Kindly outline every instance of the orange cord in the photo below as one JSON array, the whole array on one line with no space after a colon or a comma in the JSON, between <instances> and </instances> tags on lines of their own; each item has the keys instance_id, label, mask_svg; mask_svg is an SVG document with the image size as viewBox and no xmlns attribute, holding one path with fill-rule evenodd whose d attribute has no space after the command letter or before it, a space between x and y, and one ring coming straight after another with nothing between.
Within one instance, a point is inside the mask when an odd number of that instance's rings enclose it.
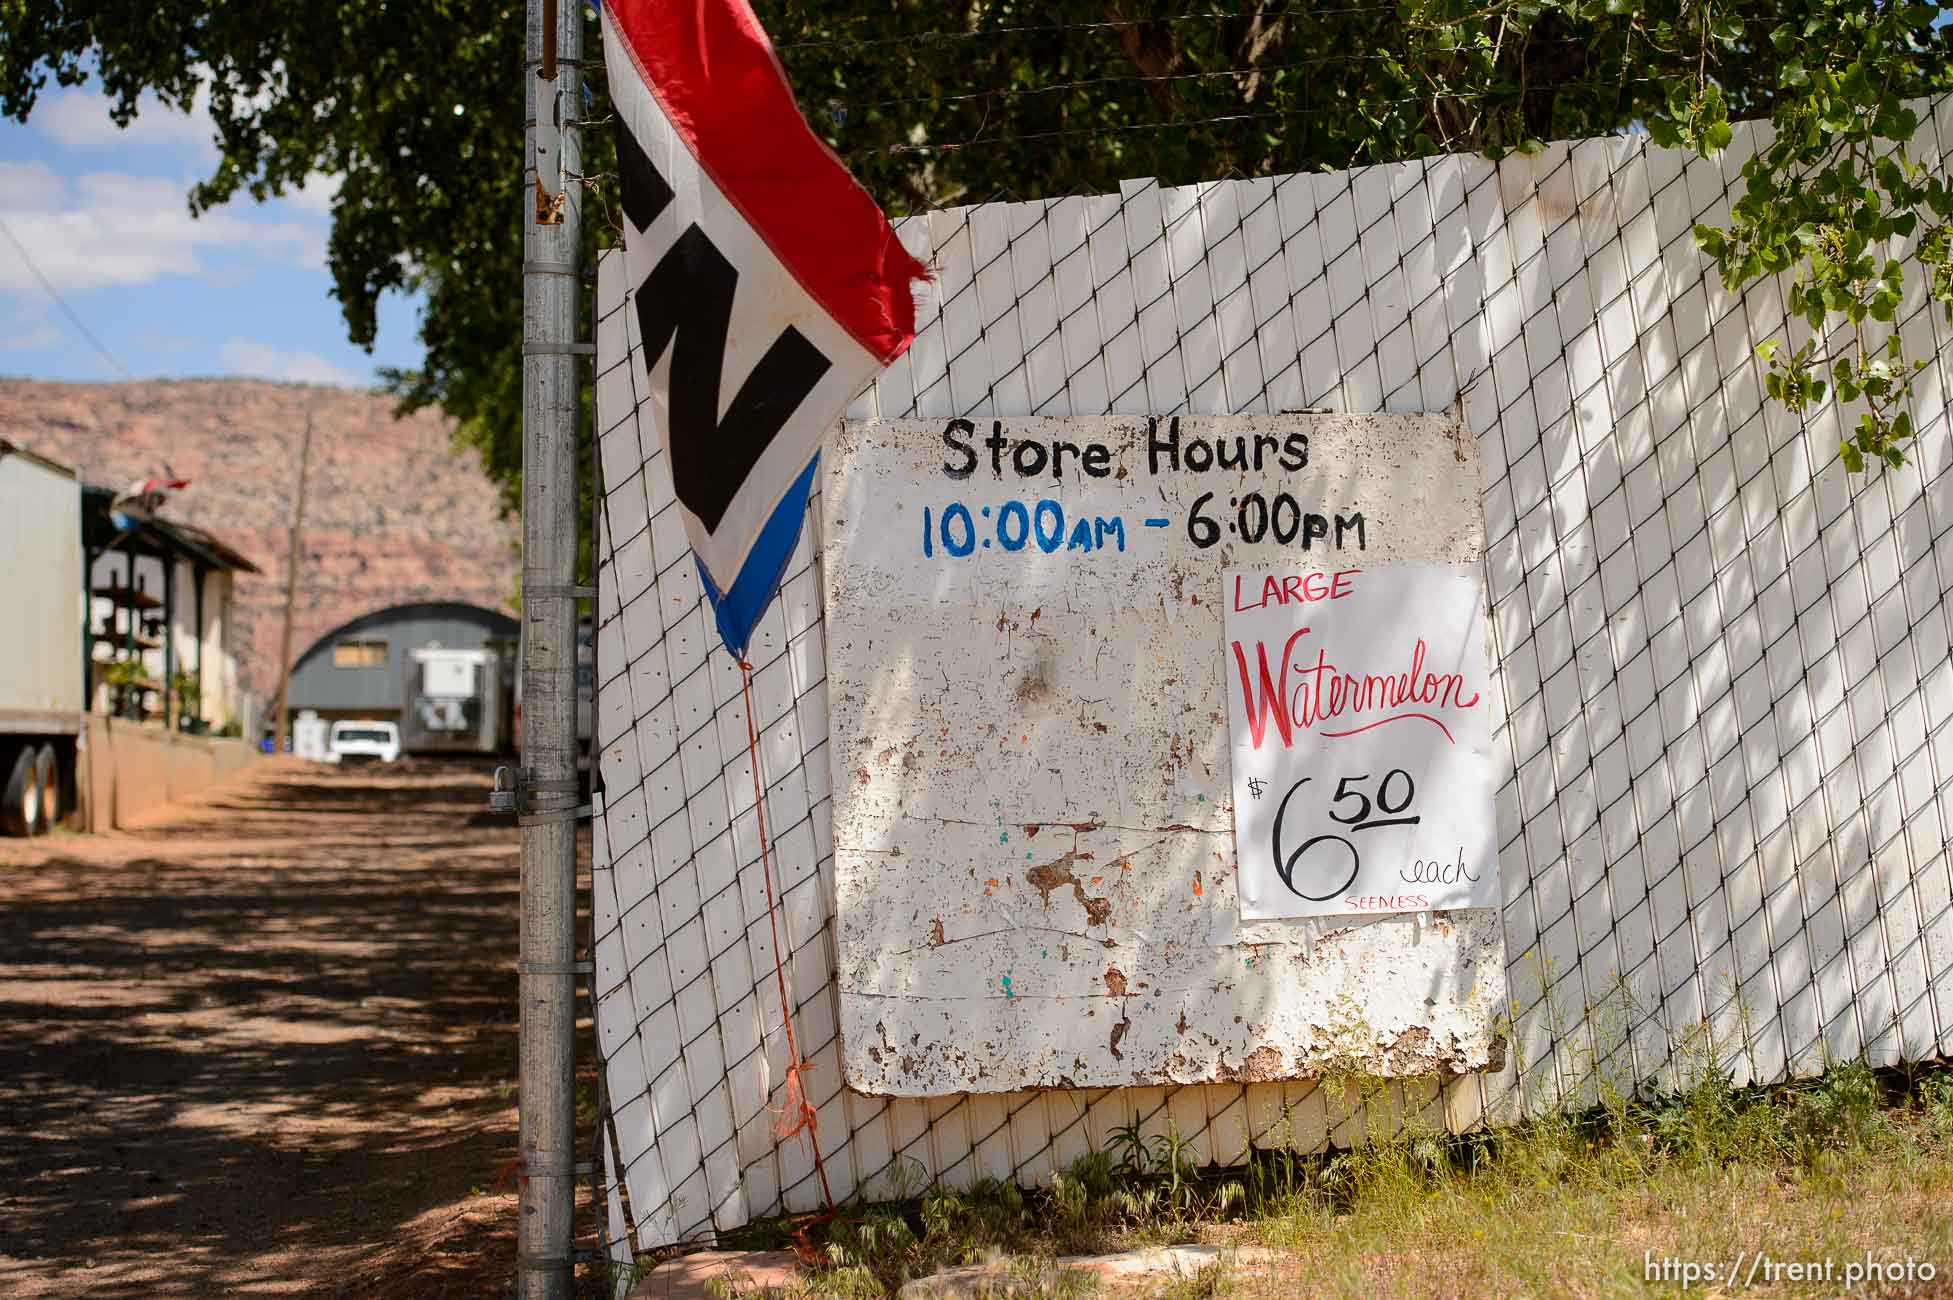
<instances>
[{"instance_id":1,"label":"orange cord","mask_svg":"<svg viewBox=\"0 0 1953 1300\"><path fill-rule=\"evenodd\" d=\"M833 1199L818 1142L817 1115L806 1094L801 1075L807 1064L798 1052L786 985L764 810L763 796L751 686L753 666L742 658L740 666L763 869L781 1009L789 1054L782 1106L775 1125L776 1135L781 1142L803 1131L808 1138L828 1215L835 1213Z\"/></svg>"}]
</instances>

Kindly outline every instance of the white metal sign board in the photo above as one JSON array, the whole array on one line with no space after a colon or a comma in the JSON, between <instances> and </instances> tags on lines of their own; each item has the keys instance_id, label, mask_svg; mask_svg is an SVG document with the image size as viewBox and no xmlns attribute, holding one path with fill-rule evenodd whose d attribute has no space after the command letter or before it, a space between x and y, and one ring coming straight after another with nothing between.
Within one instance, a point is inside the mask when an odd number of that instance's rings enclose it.
<instances>
[{"instance_id":1,"label":"white metal sign board","mask_svg":"<svg viewBox=\"0 0 1953 1300\"><path fill-rule=\"evenodd\" d=\"M952 419L847 424L823 452L821 500L841 1033L847 1082L865 1093L924 1095L1030 1087L1273 1079L1319 1072L1332 1057L1382 1075L1471 1070L1496 1064L1504 983L1499 921L1494 910L1244 920L1239 895L1224 636L1225 574L1237 566L1364 572L1404 565L1478 566L1483 551L1476 443L1437 415Z\"/></svg>"},{"instance_id":2,"label":"white metal sign board","mask_svg":"<svg viewBox=\"0 0 1953 1300\"><path fill-rule=\"evenodd\" d=\"M1225 574L1225 669L1228 685L1233 800L1241 910L1244 919L1498 906L1499 902L1480 574L1475 566L1339 568L1237 568Z\"/></svg>"}]
</instances>

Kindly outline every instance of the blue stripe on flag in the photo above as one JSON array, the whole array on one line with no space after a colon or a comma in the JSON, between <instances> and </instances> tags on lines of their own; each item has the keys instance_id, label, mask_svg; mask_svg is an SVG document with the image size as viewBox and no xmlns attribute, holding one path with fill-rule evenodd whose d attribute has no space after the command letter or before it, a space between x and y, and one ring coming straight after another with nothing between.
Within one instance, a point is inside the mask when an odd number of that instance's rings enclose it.
<instances>
[{"instance_id":1,"label":"blue stripe on flag","mask_svg":"<svg viewBox=\"0 0 1953 1300\"><path fill-rule=\"evenodd\" d=\"M700 578L724 643L735 657L744 660L753 630L777 590L784 568L797 543L819 458L817 453L776 507L747 555L730 589L721 596L702 563L697 563Z\"/></svg>"}]
</instances>

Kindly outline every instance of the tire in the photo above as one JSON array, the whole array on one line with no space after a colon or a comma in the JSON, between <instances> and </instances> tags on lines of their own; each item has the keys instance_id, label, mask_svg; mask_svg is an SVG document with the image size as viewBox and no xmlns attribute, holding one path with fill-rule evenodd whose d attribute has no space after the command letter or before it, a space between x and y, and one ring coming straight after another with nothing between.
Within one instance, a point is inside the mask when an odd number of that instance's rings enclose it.
<instances>
[{"instance_id":1,"label":"tire","mask_svg":"<svg viewBox=\"0 0 1953 1300\"><path fill-rule=\"evenodd\" d=\"M52 744L43 744L36 753L36 771L40 792L39 822L36 832L44 834L52 830L64 814L62 774L55 749Z\"/></svg>"},{"instance_id":2,"label":"tire","mask_svg":"<svg viewBox=\"0 0 1953 1300\"><path fill-rule=\"evenodd\" d=\"M20 836L31 834L40 819L40 785L36 762L37 755L34 747L23 747L13 753L4 787L0 792L0 832Z\"/></svg>"}]
</instances>

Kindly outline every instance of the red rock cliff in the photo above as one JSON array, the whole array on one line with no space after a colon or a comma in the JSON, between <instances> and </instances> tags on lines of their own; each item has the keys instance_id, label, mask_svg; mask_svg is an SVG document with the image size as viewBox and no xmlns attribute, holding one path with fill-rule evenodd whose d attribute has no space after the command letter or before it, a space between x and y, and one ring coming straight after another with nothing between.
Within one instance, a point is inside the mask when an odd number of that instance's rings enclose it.
<instances>
[{"instance_id":1,"label":"red rock cliff","mask_svg":"<svg viewBox=\"0 0 1953 1300\"><path fill-rule=\"evenodd\" d=\"M90 482L120 488L167 464L191 486L173 499L165 514L210 530L251 559L263 572L239 575L236 592L240 676L245 687L266 698L275 692L289 541L303 431L309 411L314 431L294 635L294 656L344 621L375 609L409 601L456 600L507 610L519 573L517 521L500 517L498 494L472 452L455 449L451 421L431 410L397 420L391 398L370 392L252 380L204 380L85 384L0 379L0 435L82 471Z\"/></svg>"}]
</instances>

